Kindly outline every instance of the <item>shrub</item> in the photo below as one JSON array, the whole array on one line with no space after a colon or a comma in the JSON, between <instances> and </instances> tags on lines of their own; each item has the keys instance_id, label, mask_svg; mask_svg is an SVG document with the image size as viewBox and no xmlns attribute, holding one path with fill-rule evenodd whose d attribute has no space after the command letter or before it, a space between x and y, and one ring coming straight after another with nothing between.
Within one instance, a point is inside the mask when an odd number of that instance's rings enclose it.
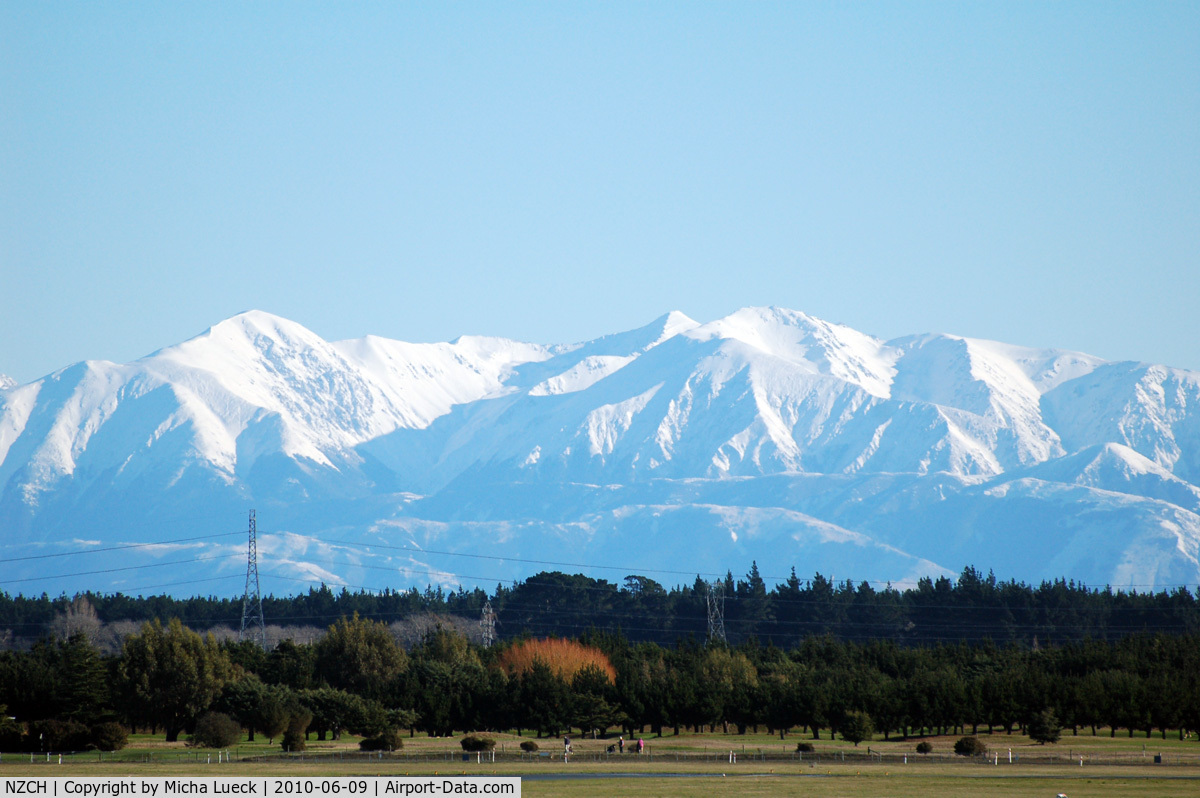
<instances>
[{"instance_id":1,"label":"shrub","mask_svg":"<svg viewBox=\"0 0 1200 798\"><path fill-rule=\"evenodd\" d=\"M6 705L0 705L0 751L20 751L24 749L23 740L23 726L8 716Z\"/></svg>"},{"instance_id":2,"label":"shrub","mask_svg":"<svg viewBox=\"0 0 1200 798\"><path fill-rule=\"evenodd\" d=\"M403 748L403 741L398 729L393 728L384 730L375 736L363 739L359 744L360 750L367 751L393 751Z\"/></svg>"},{"instance_id":3,"label":"shrub","mask_svg":"<svg viewBox=\"0 0 1200 798\"><path fill-rule=\"evenodd\" d=\"M240 725L226 714L214 712L209 712L199 718L196 723L195 728L187 742L188 747L223 748L233 745L240 740L242 730Z\"/></svg>"},{"instance_id":4,"label":"shrub","mask_svg":"<svg viewBox=\"0 0 1200 798\"><path fill-rule=\"evenodd\" d=\"M954 747L955 754L963 756L972 756L983 755L987 753L987 746L975 736L964 736L955 742Z\"/></svg>"},{"instance_id":5,"label":"shrub","mask_svg":"<svg viewBox=\"0 0 1200 798\"><path fill-rule=\"evenodd\" d=\"M49 719L36 721L29 725L27 744L30 751L78 751L86 749L90 741L87 727L77 721Z\"/></svg>"},{"instance_id":6,"label":"shrub","mask_svg":"<svg viewBox=\"0 0 1200 798\"><path fill-rule=\"evenodd\" d=\"M520 743L520 748L527 753L537 752L539 749L539 744L533 741L527 740Z\"/></svg>"},{"instance_id":7,"label":"shrub","mask_svg":"<svg viewBox=\"0 0 1200 798\"><path fill-rule=\"evenodd\" d=\"M475 734L471 734L463 737L460 741L461 746L464 751L471 752L491 751L496 747L496 739L489 737Z\"/></svg>"},{"instance_id":8,"label":"shrub","mask_svg":"<svg viewBox=\"0 0 1200 798\"><path fill-rule=\"evenodd\" d=\"M796 751L798 753L810 753L815 750L814 746L810 743L806 742L800 742L797 744Z\"/></svg>"},{"instance_id":9,"label":"shrub","mask_svg":"<svg viewBox=\"0 0 1200 798\"><path fill-rule=\"evenodd\" d=\"M89 733L90 743L95 749L102 751L115 751L124 748L128 741L128 730L117 722L103 722L92 727Z\"/></svg>"},{"instance_id":10,"label":"shrub","mask_svg":"<svg viewBox=\"0 0 1200 798\"><path fill-rule=\"evenodd\" d=\"M283 735L281 745L284 750L290 752L306 750L306 731L312 719L312 713L301 707L290 716L286 730Z\"/></svg>"},{"instance_id":11,"label":"shrub","mask_svg":"<svg viewBox=\"0 0 1200 798\"><path fill-rule=\"evenodd\" d=\"M284 732L281 741L281 746L284 751L291 752L303 751L306 747L306 742L304 732L290 728Z\"/></svg>"},{"instance_id":12,"label":"shrub","mask_svg":"<svg viewBox=\"0 0 1200 798\"><path fill-rule=\"evenodd\" d=\"M920 754L928 754L932 752L933 748L932 744L926 741L922 741L916 745L916 752Z\"/></svg>"},{"instance_id":13,"label":"shrub","mask_svg":"<svg viewBox=\"0 0 1200 798\"><path fill-rule=\"evenodd\" d=\"M873 722L867 713L859 711L852 711L847 713L839 730L842 734L844 740L853 742L856 747L863 741L870 741L874 733Z\"/></svg>"}]
</instances>

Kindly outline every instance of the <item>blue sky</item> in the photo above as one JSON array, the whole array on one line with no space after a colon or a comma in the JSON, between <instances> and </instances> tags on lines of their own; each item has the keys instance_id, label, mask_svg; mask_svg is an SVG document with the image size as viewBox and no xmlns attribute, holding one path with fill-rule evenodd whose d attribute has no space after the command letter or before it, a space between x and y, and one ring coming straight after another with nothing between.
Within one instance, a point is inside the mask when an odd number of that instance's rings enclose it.
<instances>
[{"instance_id":1,"label":"blue sky","mask_svg":"<svg viewBox=\"0 0 1200 798\"><path fill-rule=\"evenodd\" d=\"M547 342L575 341L634 327L675 308L705 322L750 304L792 307L884 337L938 331L1200 368L1200 3L372 4L10 2L0 5L0 370L25 382L81 359L130 360L189 337L241 310L258 307L298 321L330 340L372 334L417 341L484 333Z\"/></svg>"}]
</instances>

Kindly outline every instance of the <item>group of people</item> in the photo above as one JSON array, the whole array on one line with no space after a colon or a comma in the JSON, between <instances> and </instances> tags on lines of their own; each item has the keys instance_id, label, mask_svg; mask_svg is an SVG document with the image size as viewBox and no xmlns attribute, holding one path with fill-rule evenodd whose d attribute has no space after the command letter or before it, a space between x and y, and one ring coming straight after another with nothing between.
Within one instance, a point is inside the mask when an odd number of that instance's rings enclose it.
<instances>
[{"instance_id":1,"label":"group of people","mask_svg":"<svg viewBox=\"0 0 1200 798\"><path fill-rule=\"evenodd\" d=\"M572 753L572 744L568 735L563 738L564 748L564 758L568 755ZM633 748L637 754L642 754L644 750L644 739L638 738ZM619 753L624 753L625 743L623 735L619 737L616 748ZM613 750L614 746L609 746L609 752Z\"/></svg>"},{"instance_id":2,"label":"group of people","mask_svg":"<svg viewBox=\"0 0 1200 798\"><path fill-rule=\"evenodd\" d=\"M636 742L635 747L636 754L643 754L644 742L640 737ZM619 753L624 753L625 742L623 736L620 736L617 744Z\"/></svg>"}]
</instances>

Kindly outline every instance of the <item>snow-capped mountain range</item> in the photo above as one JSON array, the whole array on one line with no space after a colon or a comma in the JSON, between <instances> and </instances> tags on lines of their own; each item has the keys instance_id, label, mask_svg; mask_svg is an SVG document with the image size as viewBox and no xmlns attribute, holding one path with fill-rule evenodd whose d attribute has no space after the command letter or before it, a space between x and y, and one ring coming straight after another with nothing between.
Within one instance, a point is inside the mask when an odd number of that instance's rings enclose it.
<instances>
[{"instance_id":1,"label":"snow-capped mountain range","mask_svg":"<svg viewBox=\"0 0 1200 798\"><path fill-rule=\"evenodd\" d=\"M257 509L263 591L289 594L315 580L366 587L494 583L554 567L617 580L634 572L672 584L757 563L766 576L825 574L836 579L907 582L924 575L957 574L966 564L1029 582L1064 577L1091 584L1148 589L1200 581L1200 373L940 334L883 340L788 309L748 308L704 325L674 311L641 328L574 345L541 345L481 336L421 345L374 337L329 343L299 324L256 310L232 317L193 339L128 364L85 361L23 386L0 380L0 589L15 593L97 590L235 594L243 589L247 509Z\"/></svg>"}]
</instances>

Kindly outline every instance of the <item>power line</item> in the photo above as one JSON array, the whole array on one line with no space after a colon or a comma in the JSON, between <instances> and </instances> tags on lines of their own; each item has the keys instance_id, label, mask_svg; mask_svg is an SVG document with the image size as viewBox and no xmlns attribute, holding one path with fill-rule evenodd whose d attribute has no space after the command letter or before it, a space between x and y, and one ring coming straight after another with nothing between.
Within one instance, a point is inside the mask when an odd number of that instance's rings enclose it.
<instances>
[{"instance_id":1,"label":"power line","mask_svg":"<svg viewBox=\"0 0 1200 798\"><path fill-rule=\"evenodd\" d=\"M698 575L721 576L715 573L659 569L640 569L627 566L619 566L540 560L473 553L443 551L398 545L360 543L352 541L323 539L322 542L340 544L349 547L369 550L374 548L406 551L421 554L430 554L529 564L623 571L629 573L658 573L689 576Z\"/></svg>"},{"instance_id":2,"label":"power line","mask_svg":"<svg viewBox=\"0 0 1200 798\"><path fill-rule=\"evenodd\" d=\"M400 545L358 542L341 539L321 539L320 542L338 544L351 548L366 550L379 549L405 551L420 554L427 554L530 564L621 571L635 575L655 573L689 576L714 576L723 578L730 573L711 572L645 568L572 562L531 559L463 552L455 552ZM827 581L833 589L844 584L862 584L891 586L903 580L846 578L835 581L830 577ZM1148 587L1169 588L1173 587L1200 588L1200 583L1173 583L1160 585L1150 584L1132 584L1120 586L1105 585L1118 590L1125 587ZM789 582L794 574L788 576L762 575L763 581ZM1076 586L1085 586L1083 582L1077 581ZM999 582L996 587L1011 583ZM1057 584L1043 580L1043 584ZM920 580L913 580L914 585Z\"/></svg>"},{"instance_id":3,"label":"power line","mask_svg":"<svg viewBox=\"0 0 1200 798\"><path fill-rule=\"evenodd\" d=\"M180 543L197 541L242 534L238 532L230 532L176 539L156 542L132 544L98 548L83 549L75 551L53 553L11 558L0 558L0 563L11 563L25 561L78 555L161 546L171 545Z\"/></svg>"},{"instance_id":4,"label":"power line","mask_svg":"<svg viewBox=\"0 0 1200 798\"><path fill-rule=\"evenodd\" d=\"M240 579L242 575L235 573L221 576L175 582L124 588L125 591L140 591L170 587L176 587L186 585L228 580L231 579Z\"/></svg>"},{"instance_id":5,"label":"power line","mask_svg":"<svg viewBox=\"0 0 1200 798\"><path fill-rule=\"evenodd\" d=\"M0 584L11 584L83 576L97 575L127 571L187 564L224 559L239 555L233 554L227 554L208 557L203 557L130 566L125 566L68 574L62 574L1 580Z\"/></svg>"},{"instance_id":6,"label":"power line","mask_svg":"<svg viewBox=\"0 0 1200 798\"><path fill-rule=\"evenodd\" d=\"M908 613L915 609L929 609L945 612L997 612L1010 611L1022 614L1038 609L1027 605L979 604L930 605L905 602L900 591L880 592L878 600L866 601L859 596L844 602L771 596L768 600L775 606L814 606L844 612L867 609L893 610L899 613ZM935 629L949 631L957 629L977 630L983 625L1000 633L1012 633L1021 630L1062 630L1062 625L1020 623L1015 620L975 618L962 624L941 624L923 621L919 627L924 631ZM419 575L459 580L459 590L463 579L520 585L522 581L488 576L461 574L445 571L430 571L327 560L306 560L301 562L321 563L334 566L388 571L408 576ZM216 560L233 555L220 555L215 557L204 557L49 576L10 580L5 581L13 583L91 575ZM853 626L893 629L892 624L901 620L865 622L824 618L798 621L773 621L768 625L823 629ZM1101 616L1101 621L1130 613L1138 614L1154 610L1146 607L1085 607L1076 608L1075 612L1095 612ZM1103 624L1110 631L1178 628L1178 624L1135 624ZM160 543L142 544L109 548L114 549L136 548L220 537L238 533L222 533L217 535L177 539ZM571 590L585 590L617 596L623 591L615 585L598 586L572 585ZM509 558L487 555L459 555L455 553L416 549L400 546L377 546L381 548L448 554L504 561ZM382 593L393 588L370 588L337 581L341 586ZM202 582L211 580L192 580L161 585L125 589L136 590ZM282 577L288 580L312 584L317 579L297 577ZM352 548L371 549L370 545L338 541ZM504 608L519 611L524 608L508 603ZM745 600L735 594L727 598L735 602ZM581 567L592 567L581 563L563 564ZM746 621L730 618L731 622L740 625ZM528 608L532 611L546 612L545 608ZM617 566L595 566L605 568L617 568ZM70 553L63 553L49 556L63 556ZM1080 624L1075 627L1082 629L1087 626ZM93 549L75 553L90 553ZM1088 593L1101 594L1094 589ZM571 615L566 610L561 615ZM1022 585L1031 591L1036 589ZM548 563L552 561L530 561Z\"/></svg>"},{"instance_id":7,"label":"power line","mask_svg":"<svg viewBox=\"0 0 1200 798\"><path fill-rule=\"evenodd\" d=\"M908 617L887 621L855 621L819 618L787 621L780 620L762 621L751 619L729 618L727 622L740 626L756 624L765 625L823 628L843 626L865 626L895 630L896 624ZM506 601L500 605L500 612L517 611L568 617L575 617L579 613L564 609L549 609L543 604L528 604ZM986 627L1004 631L1020 630L1043 631L1061 630L1061 625L1024 623L1000 619ZM922 622L918 628L951 631L956 629L977 630L981 624L976 620L948 623ZM1177 624L1146 624L1120 625L1106 624L1106 628L1121 631L1134 631L1159 628L1166 629L1177 628ZM339 581L328 583L333 586L358 589L366 592L381 593L393 589L389 587L369 587ZM617 618L643 619L643 614L635 614L606 612L604 617ZM338 615L304 616L293 617L289 620L317 620L342 617ZM273 578L311 583L312 580L300 577L272 574ZM704 623L705 617L677 616L683 622ZM612 590L579 586L573 589L599 591L613 596ZM392 570L381 566L364 566L359 567L377 570ZM824 606L820 601L794 602L797 603ZM847 607L849 611L870 608L860 605ZM444 572L422 572L431 575L442 575ZM340 565L344 563L325 561L328 565ZM514 580L495 580L501 582L520 583ZM466 578L483 579L488 577L468 576ZM729 597L735 602L741 600L736 597ZM980 606L975 609L992 609ZM370 615L387 615L381 612ZM933 607L935 609L960 609Z\"/></svg>"},{"instance_id":8,"label":"power line","mask_svg":"<svg viewBox=\"0 0 1200 798\"><path fill-rule=\"evenodd\" d=\"M841 634L861 639L874 639L894 633L901 618L857 621L842 617L763 621L755 619L730 618L728 622L739 628L752 628L764 623L768 632L795 633L841 630ZM923 622L917 627L921 640L983 640L1031 632L1065 633L1068 627L1056 624L1023 623L1003 619L955 622ZM595 621L569 623L562 621L536 620L544 617L578 619L581 612L563 608L550 609L543 603L523 603L510 601L503 602L502 611L509 613L528 613L534 617L517 621L522 627L569 628L586 629L597 625ZM705 618L675 612L672 623L653 629L625 624L618 627L628 631L652 631L663 634L701 633ZM1129 632L1178 629L1179 624L1149 623L1105 624L1106 632ZM294 622L327 620L342 617L345 613L315 615L290 615L283 620ZM645 613L621 613L604 610L598 618L646 621ZM333 585L369 592L389 592L391 587L378 588L331 581ZM189 623L214 623L233 622L234 618L188 618ZM312 579L271 573L274 578L311 584ZM850 613L875 608L861 603L841 608ZM608 589L579 586L580 589L599 591L615 598L620 594ZM395 611L367 613L366 617L395 615ZM237 575L229 575L196 582L232 578ZM1088 625L1074 624L1068 628L1082 630ZM791 603L821 605L814 601L798 601ZM40 624L15 624L8 626L36 627ZM394 594L416 593L415 588ZM941 632L944 636L932 637L929 632ZM365 566L380 570L392 570L377 566ZM966 636L960 632L974 632Z\"/></svg>"},{"instance_id":9,"label":"power line","mask_svg":"<svg viewBox=\"0 0 1200 798\"><path fill-rule=\"evenodd\" d=\"M667 574L681 576L726 576L716 572L645 568L625 565L618 566L589 563L533 559L440 550L400 545L356 542L342 539L323 539L319 542L336 544L369 552L374 549L404 551L418 554L463 557L496 561L550 566L620 571L635 575L650 574ZM240 535L239 531L161 541L95 548L11 558L0 558L0 564L69 556L163 546ZM1076 582L1077 589L1082 588L1091 593L1102 593L1106 588L1122 592L1128 588L1157 588L1161 592L1169 588L1200 588L1200 583L1106 585L1104 589L1087 587L1083 582ZM896 580L848 578L836 581L827 580L833 590L837 590L839 585L849 584L894 585ZM96 571L12 580L0 580L1 584L90 575L107 571ZM789 582L793 576L762 575L763 582L776 581L777 585ZM430 572L410 571L416 573L459 575L450 572ZM1018 582L998 583L994 589ZM464 576L468 579L491 579L487 577ZM1037 590L1040 586L1028 585L1029 590ZM1058 583L1042 581L1042 585L1054 585ZM129 568L115 568L106 570L126 570ZM128 567L155 567L149 565ZM512 582L517 580L498 580Z\"/></svg>"},{"instance_id":10,"label":"power line","mask_svg":"<svg viewBox=\"0 0 1200 798\"><path fill-rule=\"evenodd\" d=\"M1025 612L1035 611L1036 607L1024 605L992 604L973 604L957 603L952 605L920 604L907 603L903 598L904 593L897 591L893 600L887 593L877 593L875 599L865 600L857 596L849 602L838 604L817 599L794 599L768 595L768 600L775 606L788 605L823 607L831 606L847 610L859 607L893 609L900 611L915 609L927 609L951 612L974 611L1002 611ZM298 562L392 572L406 576L415 575L450 578L463 581L506 583L516 586L523 584L522 580L508 579L498 577L456 573L447 571L413 569L404 567L373 565L365 563L352 563L323 559L306 559ZM598 592L610 595L619 595L622 589L617 586L571 585L570 590ZM1079 612L1092 610L1109 613L1124 613L1144 612L1146 608L1132 607L1081 607L1074 611ZM740 602L748 600L735 594L724 597L727 601ZM311 579L296 579L311 583L319 580ZM392 588L371 588L372 592Z\"/></svg>"},{"instance_id":11,"label":"power line","mask_svg":"<svg viewBox=\"0 0 1200 798\"><path fill-rule=\"evenodd\" d=\"M844 611L859 609L893 609L899 613L919 609L928 609L949 612L1013 611L1019 613L1034 611L1036 607L995 604L957 604L950 606L906 603L901 597L898 601L886 600L865 601L857 597L850 602L832 607ZM383 571L411 576L416 575L456 579L460 581L469 580L521 585L522 581L497 577L376 565L321 559L309 559L298 562ZM10 580L4 582L12 583L120 572L225 559L236 555L220 555L66 574ZM1075 612L1096 612L1105 617L1117 617L1121 614L1146 612L1150 608L1132 607L1080 607ZM360 586L340 581L307 577L279 577L278 578L310 584L319 581L345 587L375 592L382 592L395 589L388 587L379 588ZM792 599L772 596L768 600L775 606L792 606L831 607L831 602L814 599ZM619 596L622 590L616 586L572 585L571 589ZM735 594L724 598L736 603L746 600ZM1031 625L1008 622L1005 626L1037 628ZM964 622L976 627L979 620ZM837 622L830 619L819 622L828 624ZM1131 628L1146 628L1140 624ZM132 590L147 588L126 588Z\"/></svg>"},{"instance_id":12,"label":"power line","mask_svg":"<svg viewBox=\"0 0 1200 798\"><path fill-rule=\"evenodd\" d=\"M984 625L972 623L923 623L916 627L922 640L995 639L995 634L1040 632L1059 633L1082 627L1031 623L1003 623L996 625ZM528 613L535 617L513 620L521 626L553 628L564 627L584 629L599 625L596 619L645 622L649 617L645 614L606 612L590 617L584 622L579 616L583 613L562 609L547 609L542 604L523 604L508 602L502 608L503 613ZM876 630L885 634L897 630L895 622L879 621L857 621L845 619L812 619L766 622L766 631L793 634L834 629L859 630L856 635L868 639L880 639L881 635L871 633ZM671 622L652 628L660 633L704 632L706 616L675 614ZM345 612L310 615L289 615L280 619L280 625L337 620L346 616ZM1105 631L1127 633L1131 632L1178 629L1176 624L1139 624L1135 625L1107 625ZM187 623L215 625L222 623L236 623L238 615L213 618L187 617ZM761 627L765 623L754 619L728 618L726 624L741 628ZM397 616L396 612L381 611L366 613L359 610L360 616L366 618ZM932 638L927 632L936 631L948 635L959 630L973 632L975 636L960 635ZM650 628L610 623L602 627L644 631ZM43 627L43 623L4 624L5 628ZM346 584L337 586L352 587L365 591L380 591L385 589ZM271 576L283 580L304 581L301 577ZM547 620L546 617L573 619L575 623Z\"/></svg>"}]
</instances>

